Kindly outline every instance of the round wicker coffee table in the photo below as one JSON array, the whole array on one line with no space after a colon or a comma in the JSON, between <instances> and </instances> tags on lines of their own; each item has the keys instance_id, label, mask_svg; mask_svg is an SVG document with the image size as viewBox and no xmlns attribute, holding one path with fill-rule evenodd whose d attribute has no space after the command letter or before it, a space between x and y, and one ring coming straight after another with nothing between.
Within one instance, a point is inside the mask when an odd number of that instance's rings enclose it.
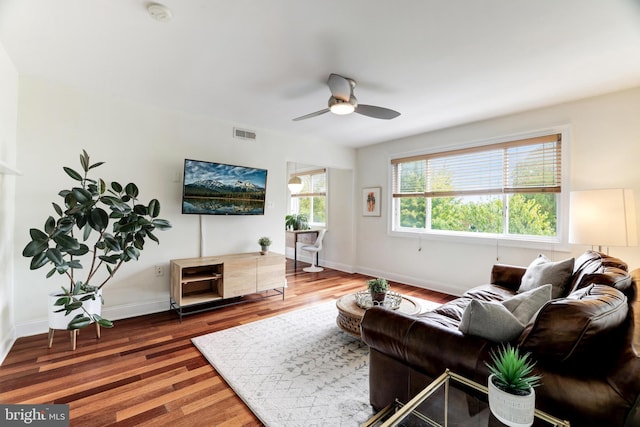
<instances>
[{"instance_id":1,"label":"round wicker coffee table","mask_svg":"<svg viewBox=\"0 0 640 427\"><path fill-rule=\"evenodd\" d=\"M360 337L360 324L366 310L356 304L356 294L349 294L342 297L336 301L336 306L338 310L338 315L336 321L339 328L346 332L355 336ZM402 295L399 306L396 310L409 315L416 315L421 313L422 307L418 299Z\"/></svg>"}]
</instances>

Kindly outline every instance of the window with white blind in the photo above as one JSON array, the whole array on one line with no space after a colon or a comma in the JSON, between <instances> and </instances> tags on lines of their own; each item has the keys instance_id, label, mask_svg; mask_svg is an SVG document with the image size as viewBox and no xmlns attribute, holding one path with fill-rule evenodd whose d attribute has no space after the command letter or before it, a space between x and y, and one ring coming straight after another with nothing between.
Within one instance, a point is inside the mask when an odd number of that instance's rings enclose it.
<instances>
[{"instance_id":1,"label":"window with white blind","mask_svg":"<svg viewBox=\"0 0 640 427\"><path fill-rule=\"evenodd\" d=\"M309 225L314 226L326 226L326 204L327 188L326 169L320 169L316 170L296 173L290 175L299 177L303 185L302 189L299 193L291 194L291 214L301 214L307 217Z\"/></svg>"},{"instance_id":2,"label":"window with white blind","mask_svg":"<svg viewBox=\"0 0 640 427\"><path fill-rule=\"evenodd\" d=\"M558 233L558 209L562 186L561 133L464 149L392 159L393 181L392 199L393 205L393 231L457 233L483 233L510 236L535 236L539 238L556 238Z\"/></svg>"}]
</instances>

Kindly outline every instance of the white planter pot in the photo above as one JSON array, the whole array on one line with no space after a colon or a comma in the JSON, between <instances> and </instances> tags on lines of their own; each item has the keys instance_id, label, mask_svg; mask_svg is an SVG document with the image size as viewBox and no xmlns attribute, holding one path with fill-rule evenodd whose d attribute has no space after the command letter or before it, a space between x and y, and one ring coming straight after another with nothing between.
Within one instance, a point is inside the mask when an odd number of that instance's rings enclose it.
<instances>
[{"instance_id":1,"label":"white planter pot","mask_svg":"<svg viewBox=\"0 0 640 427\"><path fill-rule=\"evenodd\" d=\"M490 410L497 419L508 426L515 427L527 427L532 425L534 420L535 402L535 392L532 387L529 394L525 396L521 396L508 393L496 387L493 383L493 375L490 375L488 381L488 393Z\"/></svg>"},{"instance_id":2,"label":"white planter pot","mask_svg":"<svg viewBox=\"0 0 640 427\"><path fill-rule=\"evenodd\" d=\"M86 314L83 309L77 309L66 315L64 311L58 313L54 312L64 307L62 306L54 306L55 302L63 296L56 292L48 295L48 321L50 329L66 330L69 323L77 314ZM83 302L83 306L89 313L101 315L102 303L102 291L100 290L94 300L88 300ZM87 294L81 294L76 296L78 299Z\"/></svg>"}]
</instances>

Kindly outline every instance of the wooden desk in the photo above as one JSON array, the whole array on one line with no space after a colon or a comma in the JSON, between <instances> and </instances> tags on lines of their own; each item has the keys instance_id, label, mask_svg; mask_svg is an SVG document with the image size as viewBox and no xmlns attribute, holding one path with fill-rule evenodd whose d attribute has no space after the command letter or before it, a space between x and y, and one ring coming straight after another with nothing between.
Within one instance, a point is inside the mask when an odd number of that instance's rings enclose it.
<instances>
[{"instance_id":1,"label":"wooden desk","mask_svg":"<svg viewBox=\"0 0 640 427\"><path fill-rule=\"evenodd\" d=\"M297 270L297 243L310 244L314 244L319 234L318 230L310 230L296 230L292 231L288 230L286 232L286 246L294 248L294 270ZM318 265L318 254L316 251L316 265Z\"/></svg>"}]
</instances>

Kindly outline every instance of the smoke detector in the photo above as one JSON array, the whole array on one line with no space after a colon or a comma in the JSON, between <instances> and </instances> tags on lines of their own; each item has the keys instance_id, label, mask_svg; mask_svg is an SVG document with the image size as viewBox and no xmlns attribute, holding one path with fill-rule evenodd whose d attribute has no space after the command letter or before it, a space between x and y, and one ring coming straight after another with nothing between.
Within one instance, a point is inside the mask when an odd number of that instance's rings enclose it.
<instances>
[{"instance_id":1,"label":"smoke detector","mask_svg":"<svg viewBox=\"0 0 640 427\"><path fill-rule=\"evenodd\" d=\"M149 3L147 6L147 11L152 18L157 21L165 23L169 22L172 18L172 14L170 10L165 6L161 4L155 3Z\"/></svg>"}]
</instances>

